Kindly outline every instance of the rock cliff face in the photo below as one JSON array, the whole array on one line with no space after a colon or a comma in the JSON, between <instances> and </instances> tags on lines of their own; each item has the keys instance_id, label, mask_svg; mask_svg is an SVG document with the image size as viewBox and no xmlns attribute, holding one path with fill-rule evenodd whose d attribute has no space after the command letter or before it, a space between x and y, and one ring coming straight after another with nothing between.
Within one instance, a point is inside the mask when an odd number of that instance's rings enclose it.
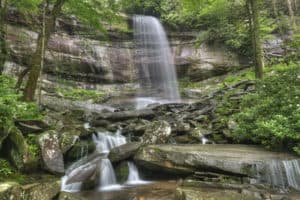
<instances>
[{"instance_id":1,"label":"rock cliff face","mask_svg":"<svg viewBox=\"0 0 300 200\"><path fill-rule=\"evenodd\" d=\"M75 20L63 20L58 20L56 31L51 37L46 54L45 66L44 71L49 74L60 76L64 79L68 79L93 83L126 83L134 81L136 77L136 70L134 64L134 45L131 32L109 31L107 37L83 26ZM236 53L231 52L222 45L218 44L209 45L204 43L197 48L195 44L196 34L186 33L169 33L172 49L179 77L187 77L192 81L198 81L245 67L250 64L244 58L240 58ZM35 42L37 38L37 33L29 29L24 22L22 24L20 19L12 18L11 23L8 27L8 45L10 49L10 62L6 62L6 72L19 74L21 66L29 66L29 59L35 48ZM19 23L13 23L15 19Z\"/></svg>"}]
</instances>

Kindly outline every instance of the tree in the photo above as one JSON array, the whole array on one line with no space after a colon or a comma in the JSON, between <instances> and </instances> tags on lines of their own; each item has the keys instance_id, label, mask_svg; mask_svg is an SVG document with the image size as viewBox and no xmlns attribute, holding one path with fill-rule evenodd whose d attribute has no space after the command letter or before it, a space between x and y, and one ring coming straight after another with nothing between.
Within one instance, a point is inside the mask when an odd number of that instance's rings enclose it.
<instances>
[{"instance_id":1,"label":"tree","mask_svg":"<svg viewBox=\"0 0 300 200\"><path fill-rule=\"evenodd\" d=\"M71 14L75 14L81 21L94 27L103 30L100 22L100 18L110 20L116 19L113 10L116 10L118 8L113 0L90 0L86 1L78 0L55 0L52 7L51 5L52 1L48 0L46 2L46 15L44 31L42 27L39 33L37 41L37 46L35 52L32 57L30 64L28 80L23 94L23 99L26 101L33 101L34 99L37 84L41 70L41 65L43 57L51 35L55 29L55 23L58 16L64 12ZM24 71L23 75L27 74Z\"/></svg>"},{"instance_id":2,"label":"tree","mask_svg":"<svg viewBox=\"0 0 300 200\"><path fill-rule=\"evenodd\" d=\"M6 39L5 40L6 34L5 20L8 3L7 0L0 0L0 35L0 73L1 75L4 68L4 65L6 60L7 54Z\"/></svg>"},{"instance_id":3,"label":"tree","mask_svg":"<svg viewBox=\"0 0 300 200\"><path fill-rule=\"evenodd\" d=\"M259 15L258 4L258 0L246 0L246 4L248 12L249 20L249 27L251 36L253 51L253 59L255 67L255 72L256 78L261 79L263 78L263 69L264 65L263 60L263 56L261 44L260 32Z\"/></svg>"}]
</instances>

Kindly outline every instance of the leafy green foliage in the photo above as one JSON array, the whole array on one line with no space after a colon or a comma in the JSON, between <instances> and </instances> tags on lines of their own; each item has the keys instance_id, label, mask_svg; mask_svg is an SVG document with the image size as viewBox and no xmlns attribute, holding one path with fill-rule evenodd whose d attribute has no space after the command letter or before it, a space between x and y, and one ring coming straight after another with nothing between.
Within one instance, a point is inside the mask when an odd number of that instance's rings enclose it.
<instances>
[{"instance_id":1,"label":"leafy green foliage","mask_svg":"<svg viewBox=\"0 0 300 200\"><path fill-rule=\"evenodd\" d=\"M239 142L247 141L251 141L258 144L261 144L268 148L275 148L293 150L300 153L300 103L300 66L293 65L292 67L285 67L281 66L274 70L270 71L270 75L266 77L263 81L257 83L257 92L244 97L241 104L241 111L235 117L239 125L238 129L235 131L234 136Z\"/></svg>"},{"instance_id":2,"label":"leafy green foliage","mask_svg":"<svg viewBox=\"0 0 300 200\"><path fill-rule=\"evenodd\" d=\"M7 160L3 159L0 158L0 177L7 177L13 174L14 172L14 170L10 164Z\"/></svg>"},{"instance_id":3,"label":"leafy green foliage","mask_svg":"<svg viewBox=\"0 0 300 200\"><path fill-rule=\"evenodd\" d=\"M26 137L26 141L28 145L29 150L32 156L33 155L35 157L39 156L40 150L37 140L38 139L38 135L34 134L28 134Z\"/></svg>"},{"instance_id":4,"label":"leafy green foliage","mask_svg":"<svg viewBox=\"0 0 300 200\"><path fill-rule=\"evenodd\" d=\"M29 103L23 102L19 100L20 96L14 89L15 81L13 78L7 76L1 75L0 78L0 86L1 84L0 91L0 126L7 129L14 127L14 122L16 119L25 120L34 119L38 119L42 118L42 116L38 109L37 105L33 103Z\"/></svg>"},{"instance_id":5,"label":"leafy green foliage","mask_svg":"<svg viewBox=\"0 0 300 200\"><path fill-rule=\"evenodd\" d=\"M72 100L83 101L90 100L97 101L97 102L101 101L104 96L105 96L104 92L102 92L94 90L75 89L63 89L59 88L58 90L63 96L64 97Z\"/></svg>"}]
</instances>

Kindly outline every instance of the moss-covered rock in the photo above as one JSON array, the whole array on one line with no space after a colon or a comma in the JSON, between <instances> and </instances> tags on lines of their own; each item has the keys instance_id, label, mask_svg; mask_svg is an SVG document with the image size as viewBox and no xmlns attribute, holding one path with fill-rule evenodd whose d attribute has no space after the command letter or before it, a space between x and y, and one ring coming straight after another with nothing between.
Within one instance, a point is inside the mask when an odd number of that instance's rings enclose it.
<instances>
[{"instance_id":1,"label":"moss-covered rock","mask_svg":"<svg viewBox=\"0 0 300 200\"><path fill-rule=\"evenodd\" d=\"M76 142L71 149L67 152L65 157L66 161L73 161L78 160L83 157L88 155L94 152L96 149L95 143L91 140L87 141L79 140L81 141Z\"/></svg>"},{"instance_id":2,"label":"moss-covered rock","mask_svg":"<svg viewBox=\"0 0 300 200\"><path fill-rule=\"evenodd\" d=\"M36 169L36 162L34 162L33 156L30 151L27 143L26 140L20 131L15 127L14 127L8 131L8 135L3 144L3 152L5 152L5 157L8 158L12 165L16 168L21 171L31 170Z\"/></svg>"},{"instance_id":3,"label":"moss-covered rock","mask_svg":"<svg viewBox=\"0 0 300 200\"><path fill-rule=\"evenodd\" d=\"M60 147L59 140L59 134L55 131L51 130L44 133L39 137L39 143L41 150L42 159L43 163L43 167L48 171L52 173L64 173L64 166L63 155Z\"/></svg>"},{"instance_id":4,"label":"moss-covered rock","mask_svg":"<svg viewBox=\"0 0 300 200\"><path fill-rule=\"evenodd\" d=\"M138 142L134 142L132 143L128 143L115 148L111 150L108 157L113 163L122 161L123 160L127 159L134 156L134 155L138 150L141 146L142 144Z\"/></svg>"},{"instance_id":5,"label":"moss-covered rock","mask_svg":"<svg viewBox=\"0 0 300 200\"><path fill-rule=\"evenodd\" d=\"M125 183L127 181L129 173L129 167L127 162L121 162L120 164L116 166L115 171L116 176L118 183Z\"/></svg>"},{"instance_id":6,"label":"moss-covered rock","mask_svg":"<svg viewBox=\"0 0 300 200\"><path fill-rule=\"evenodd\" d=\"M6 199L15 200L51 200L59 194L60 190L60 181L56 180L53 180L49 181L40 183L36 183L22 186L16 183L4 183L0 184L0 200L8 200Z\"/></svg>"}]
</instances>

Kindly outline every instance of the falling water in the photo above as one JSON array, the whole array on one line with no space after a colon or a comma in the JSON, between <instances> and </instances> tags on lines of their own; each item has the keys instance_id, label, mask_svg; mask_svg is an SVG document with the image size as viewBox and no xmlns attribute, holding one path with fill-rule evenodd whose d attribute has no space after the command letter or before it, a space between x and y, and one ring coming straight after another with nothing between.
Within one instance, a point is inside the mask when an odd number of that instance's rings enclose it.
<instances>
[{"instance_id":1,"label":"falling water","mask_svg":"<svg viewBox=\"0 0 300 200\"><path fill-rule=\"evenodd\" d=\"M121 135L121 131L119 130L115 133L117 134L104 133L100 133L100 132L96 135L93 136L93 139L96 145L96 148L99 153L105 154L107 155L110 151L113 148L121 145L126 144L126 139L125 137ZM121 187L121 186L117 184L116 177L114 171L114 169L109 159L105 158L104 160L103 158L100 166L101 170L100 185L100 190L108 190L117 189Z\"/></svg>"},{"instance_id":2,"label":"falling water","mask_svg":"<svg viewBox=\"0 0 300 200\"><path fill-rule=\"evenodd\" d=\"M93 135L93 141L95 142L97 150L99 153L108 154L112 148L126 144L126 139L125 137L121 135L121 131L119 129L115 134L111 134L108 132L100 132L96 134L98 135Z\"/></svg>"},{"instance_id":3,"label":"falling water","mask_svg":"<svg viewBox=\"0 0 300 200\"><path fill-rule=\"evenodd\" d=\"M74 192L80 191L82 185L82 181L92 173L99 168L101 173L100 180L100 190L111 190L120 189L122 186L118 184L116 178L113 167L109 159L106 158L110 150L121 145L126 144L126 138L121 135L121 131L119 130L114 134L107 132L99 132L95 135L93 135L93 140L96 145L96 149L97 153L101 155L101 157L97 156L87 161L88 158L86 157L73 164L67 171L66 175L62 179L62 186L61 191ZM128 179L127 184L144 184L148 182L140 180L137 168L133 163L128 163L129 171L129 175Z\"/></svg>"},{"instance_id":4,"label":"falling water","mask_svg":"<svg viewBox=\"0 0 300 200\"><path fill-rule=\"evenodd\" d=\"M138 170L136 166L133 162L128 162L129 173L128 178L126 184L128 185L132 185L147 184L151 182L145 181L144 181L140 178Z\"/></svg>"},{"instance_id":5,"label":"falling water","mask_svg":"<svg viewBox=\"0 0 300 200\"><path fill-rule=\"evenodd\" d=\"M292 189L300 190L300 160L284 160L286 161L272 160L274 161L269 161L267 164L266 173L265 177L260 177L260 179L271 184L272 187L281 189L286 190L289 188L294 188Z\"/></svg>"},{"instance_id":6,"label":"falling water","mask_svg":"<svg viewBox=\"0 0 300 200\"><path fill-rule=\"evenodd\" d=\"M138 69L139 78L141 90L140 94L138 95L143 101L148 98L151 104L154 98L156 102L166 101L171 102L176 102L180 100L180 98L175 67L174 63L174 59L171 53L168 40L165 32L163 27L159 21L156 17L136 15L133 19L134 23L134 35L136 47L136 65Z\"/></svg>"}]
</instances>

